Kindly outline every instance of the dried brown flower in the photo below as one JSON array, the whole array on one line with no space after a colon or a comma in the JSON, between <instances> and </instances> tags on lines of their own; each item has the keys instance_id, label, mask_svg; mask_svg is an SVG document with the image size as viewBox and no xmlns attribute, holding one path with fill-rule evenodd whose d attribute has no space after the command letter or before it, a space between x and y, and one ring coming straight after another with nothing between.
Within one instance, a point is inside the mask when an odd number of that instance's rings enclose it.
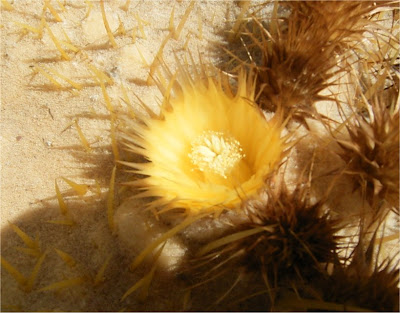
<instances>
[{"instance_id":1,"label":"dried brown flower","mask_svg":"<svg viewBox=\"0 0 400 313\"><path fill-rule=\"evenodd\" d=\"M349 139L336 139L342 149L339 153L340 157L347 163L347 174L353 176L355 189L360 187L368 202L372 207L376 207L380 201L385 200L394 208L399 208L399 97L398 78L391 87L386 90L376 91L368 101L364 95L359 95L360 99L364 99L364 105L366 114L356 114L352 120L345 125L349 135Z\"/></svg>"},{"instance_id":2,"label":"dried brown flower","mask_svg":"<svg viewBox=\"0 0 400 313\"><path fill-rule=\"evenodd\" d=\"M358 243L351 253L349 262L336 260L333 265L333 269L331 274L323 276L323 278L315 284L316 288L321 294L324 301L344 305L344 309L350 306L354 306L375 311L399 311L399 290L398 286L399 278L399 268L394 264L393 259L386 259L378 264L374 257L374 250L376 250L376 232L368 242L365 242L366 234L361 232Z\"/></svg>"},{"instance_id":3,"label":"dried brown flower","mask_svg":"<svg viewBox=\"0 0 400 313\"><path fill-rule=\"evenodd\" d=\"M283 182L278 189L274 189L272 181L268 182L266 190L269 200L244 203L245 211L249 218L249 222L239 226L229 235L212 242L203 247L198 254L200 260L206 261L207 267L211 261L214 265L208 274L214 273L217 277L223 271L229 275L244 273L254 273L264 284L271 296L272 303L276 291L290 282L301 280L307 281L320 271L322 263L333 261L338 238L335 234L337 223L323 209L323 201L311 203L308 186L299 184L293 191L289 191Z\"/></svg>"},{"instance_id":4,"label":"dried brown flower","mask_svg":"<svg viewBox=\"0 0 400 313\"><path fill-rule=\"evenodd\" d=\"M230 52L231 56L257 74L257 96L256 101L260 107L270 111L275 111L283 108L288 116L291 112L293 117L313 116L317 113L313 108L314 102L322 100L328 100L337 101L334 93L328 94L320 92L336 84L339 77L349 71L349 64L356 61L350 61L349 56L357 58L348 51L357 50L365 32L372 29L374 24L371 17L376 10L393 4L389 1L372 2L368 1L281 1L276 3L270 20L257 16L252 16L251 21L243 19L240 36L245 46L246 54L243 55L249 60L244 60L240 52ZM287 8L290 14L286 17L278 13L278 7Z\"/></svg>"}]
</instances>

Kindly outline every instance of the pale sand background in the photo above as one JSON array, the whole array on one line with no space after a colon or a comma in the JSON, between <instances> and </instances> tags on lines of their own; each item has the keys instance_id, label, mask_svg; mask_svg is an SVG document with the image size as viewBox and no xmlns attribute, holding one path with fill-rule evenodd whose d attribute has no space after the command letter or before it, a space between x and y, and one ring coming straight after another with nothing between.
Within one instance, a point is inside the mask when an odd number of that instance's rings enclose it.
<instances>
[{"instance_id":1,"label":"pale sand background","mask_svg":"<svg viewBox=\"0 0 400 313\"><path fill-rule=\"evenodd\" d=\"M144 268L132 273L127 268L133 257L109 231L106 214L106 196L113 163L109 134L109 119L100 87L96 85L87 64L93 65L114 78L114 85L106 87L114 105L118 107L122 96L121 81L128 91L130 99L137 104L133 92L147 104L154 105L161 96L156 87L145 86L148 72L138 48L147 62L152 62L164 38L168 35L171 12L175 6L174 25L178 25L190 3L186 1L131 1L128 12L121 9L127 1L107 1L105 6L108 22L114 31L122 21L128 34L116 38L118 48L109 47L98 1L91 1L93 7L89 15L85 18L89 5L84 1L64 0L65 12L55 0L50 1L62 20L56 23L53 16L47 11L46 16L49 26L59 39L64 39L62 28L76 47L85 48L82 53L67 52L72 61L62 61L46 30L41 40L31 33L23 35L17 22L39 27L44 1L15 1L10 1L14 9L10 11L2 10L1 20L1 198L2 256L26 276L30 275L37 260L16 249L25 245L11 229L7 221L17 225L32 238L39 236L42 251L48 251L31 292L23 292L10 274L3 270L1 275L2 283L1 302L4 310L60 310L64 311L139 310L180 310L183 306L185 291L181 288L186 282L182 276L163 276L154 281L148 301L140 304L133 294L120 303L121 296L149 270ZM181 55L188 39L188 49L196 55L197 51L209 58L213 41L221 42L223 31L231 28L230 21L240 10L234 1L196 1L178 40L170 39L163 50L166 64L174 68L174 54ZM50 224L46 221L63 219L55 195L54 180L62 176L90 186L90 192L83 198L75 195L61 179L58 183L66 198L71 214L77 225L72 227ZM86 87L76 93L67 82L57 78L64 90L60 91L42 74L33 75L33 68L37 65L46 70L51 68ZM48 285L61 280L79 277L85 276L85 284L65 289L59 292L38 290ZM205 308L217 298L212 287L194 293L192 309ZM103 285L93 286L92 279L108 257L110 260ZM80 265L70 269L55 252L54 247L71 254ZM92 148L92 152L86 152L80 141L76 127L71 124L76 117ZM132 42L132 29L142 23L145 36L138 29L136 41ZM95 180L101 185L101 196L97 192ZM236 310L247 309L235 305ZM229 286L222 286L221 290L226 290ZM321 164L326 164L326 160L320 160ZM137 22L141 19L150 23Z\"/></svg>"},{"instance_id":2,"label":"pale sand background","mask_svg":"<svg viewBox=\"0 0 400 313\"><path fill-rule=\"evenodd\" d=\"M15 0L10 2L14 9L10 11L2 9L1 20L1 200L2 256L26 276L30 274L37 260L18 251L15 247L24 247L24 242L9 228L8 221L16 224L32 238L39 234L42 250L49 250L31 293L20 291L16 282L6 271L2 270L2 310L87 310L91 311L128 309L147 310L165 309L170 310L182 309L182 291L178 290L179 280L169 278L161 284L156 282L152 288L152 294L146 304L137 304L134 294L121 303L121 296L142 276L143 270L132 274L126 269L132 258L119 250L117 238L112 236L108 228L105 210L105 198L113 164L109 134L109 121L100 86L85 87L77 93L70 89L71 85L58 78L65 91L58 90L42 74L32 75L32 66L39 65L44 69L52 68L80 84L95 85L87 65L92 64L112 77L116 84L106 88L115 106L121 99L121 81L128 90L129 98L136 103L132 90L147 104L154 105L160 96L157 88L145 86L148 73L137 47L148 63L152 62L164 38L168 35L172 8L175 7L174 24L176 28L190 3L186 1L131 1L127 12L121 9L126 1L105 1L106 15L112 31L117 28L120 20L127 31L126 35L115 38L119 48L113 49L107 45L107 38L98 1L90 1L93 5L89 17L85 17L89 7L85 1L73 0L61 1L67 11L62 10L57 1L49 1L63 21L56 23L48 9L46 15L50 29L61 39L65 39L62 28L75 46L84 47L93 44L94 48L85 50L86 56L69 52L71 62L62 61L47 31L41 40L32 33L23 35L17 22L39 27L44 1ZM221 40L215 34L226 27L227 18L232 17L237 7L233 2L217 1L196 1L178 40L170 40L165 47L164 58L169 65L174 63L174 51L179 55L188 39L188 48L195 53L207 53L210 40ZM102 188L102 197L98 196L93 186L84 202L72 192L67 204L78 225L74 227L49 224L45 221L62 219L55 196L54 180L62 176L94 186L96 178ZM108 282L96 287L89 285L68 288L60 292L38 290L54 282L87 274L94 275L108 257L112 257L105 275ZM82 264L81 268L68 268L54 251L54 247L62 249ZM75 117L93 150L90 154L84 150L74 125L68 128ZM68 191L68 185L58 179L61 191ZM133 27L139 27L135 43L132 38ZM145 38L139 29L142 22Z\"/></svg>"}]
</instances>

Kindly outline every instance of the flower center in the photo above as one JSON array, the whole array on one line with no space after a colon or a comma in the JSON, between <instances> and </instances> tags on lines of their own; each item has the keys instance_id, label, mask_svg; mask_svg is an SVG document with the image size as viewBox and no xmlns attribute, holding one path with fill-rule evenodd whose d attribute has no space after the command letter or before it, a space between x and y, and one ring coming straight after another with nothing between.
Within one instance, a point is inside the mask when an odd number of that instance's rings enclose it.
<instances>
[{"instance_id":1,"label":"flower center","mask_svg":"<svg viewBox=\"0 0 400 313\"><path fill-rule=\"evenodd\" d=\"M194 165L201 171L217 174L225 178L240 160L246 156L242 152L241 143L232 136L228 136L221 132L209 131L205 131L191 143L191 153L189 153L189 157Z\"/></svg>"}]
</instances>

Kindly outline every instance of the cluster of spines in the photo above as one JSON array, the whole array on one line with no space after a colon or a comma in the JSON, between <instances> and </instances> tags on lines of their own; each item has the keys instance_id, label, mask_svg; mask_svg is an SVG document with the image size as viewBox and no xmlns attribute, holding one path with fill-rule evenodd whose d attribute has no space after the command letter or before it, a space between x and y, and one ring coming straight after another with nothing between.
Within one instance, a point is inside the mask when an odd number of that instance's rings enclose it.
<instances>
[{"instance_id":1,"label":"cluster of spines","mask_svg":"<svg viewBox=\"0 0 400 313\"><path fill-rule=\"evenodd\" d=\"M339 156L345 161L346 165L345 173L349 175L354 182L354 190L359 189L375 213L379 213L379 209L381 206L392 209L398 213L399 206L399 105L399 89L398 80L385 90L383 88L379 90L368 99L361 94L358 97L364 99L364 103L361 107L361 111L354 113L354 117L344 125L348 133L348 137L343 139L336 135L336 140L340 147Z\"/></svg>"},{"instance_id":2,"label":"cluster of spines","mask_svg":"<svg viewBox=\"0 0 400 313\"><path fill-rule=\"evenodd\" d=\"M285 305L292 309L350 310L363 308L385 310L394 310L398 301L398 270L390 260L385 265L368 259L368 266L375 269L364 273L362 261L354 255L373 248L375 242L363 240L369 232L376 232L382 223L373 223L367 231L361 231L349 265L339 252L341 238L335 235L341 223L323 209L323 201L307 206L305 202L298 199L299 191L304 192L304 187L296 186L293 193L288 192L284 185L280 186L280 195L276 198L270 190L271 186L266 185L268 200L255 209L244 204L245 211L251 222L237 226L231 234L205 245L198 254L200 264L206 264L207 273L212 277L207 280L220 279L220 274L239 273L238 280L244 272L256 271L270 294L274 290L268 309L274 308L274 296L288 288L299 297L305 289L314 288L312 281L317 277L323 277L324 287L319 299L309 299L296 306L296 301L289 300ZM234 74L238 68L246 68L257 77L258 90L256 104L268 111L280 111L293 118L316 118L329 127L313 107L320 100L334 101L341 113L342 105L333 92L327 97L320 92L335 85L340 75L351 75L372 59L378 64L392 68L395 61L374 50L364 52L367 56L360 56L358 42L377 25L371 18L383 6L395 12L395 2L337 2L283 1L276 3L269 23L254 15L246 19L243 12L250 7L244 5L240 18L233 27L228 46L238 37L244 45L244 53L224 48L232 60L222 66ZM387 216L387 206L398 214L398 169L399 159L398 72L382 77L369 70L365 73L355 75L356 98L361 100L369 116L361 115L353 100L347 104L356 115L343 122L349 134L348 140L335 139L343 149L338 153L345 162L344 173L354 176L355 188L363 188L362 196L376 211L371 213L377 220ZM348 296L330 288L341 280L345 281L356 280L347 288ZM288 7L291 13L285 18L278 18L278 5ZM377 35L377 41L385 42L386 51L391 57L396 47L382 39ZM376 80L363 89L359 87L361 75L368 75L368 81ZM361 211L359 224L372 223ZM368 299L363 295L374 292L374 298ZM308 225L313 232L311 237L306 235ZM383 296L382 290L389 289L391 295ZM298 245L285 246L291 239ZM335 266L333 273L323 266ZM309 223L299 222L305 217L310 218ZM236 286L236 281L222 298ZM356 266L357 275L353 277L352 272ZM323 254L317 247L326 247ZM281 304L275 303L276 310Z\"/></svg>"},{"instance_id":3,"label":"cluster of spines","mask_svg":"<svg viewBox=\"0 0 400 313\"><path fill-rule=\"evenodd\" d=\"M247 30L240 35L249 37L251 43L244 45L251 63L242 62L232 51L227 53L240 62L238 68L247 67L248 71L257 78L258 90L257 105L268 111L284 112L288 117L315 117L316 113L313 106L319 100L332 100L340 106L335 94L323 97L320 92L335 85L337 77L350 72L352 51L356 49L353 42L362 37L369 24L367 15L375 9L375 5L371 3L360 4L335 2L310 4L302 1L291 3L281 3L291 8L291 15L283 22L278 20L276 8L269 30L259 18L253 18L252 31ZM336 234L338 222L325 210L323 201L310 204L306 187L298 185L292 194L282 184L279 196L270 193L267 201L254 211L244 209L251 222L234 227L231 234L208 244L197 252L197 257L207 262L206 271L213 276L205 281L217 279L223 274L228 274L232 271L239 273L237 279L224 295L216 301L221 302L243 277L243 273L254 271L261 277L270 295L269 308L279 307L275 300L287 286L296 291L317 276L327 277L335 279L323 265L334 264L343 272L347 272L348 267L340 260L337 264L340 238ZM310 299L305 307L323 309L336 308L346 308L346 300L330 297L325 294L323 300ZM134 268L143 261L143 258L171 236L193 222L189 217L185 222L174 228L145 250L132 264ZM348 22L347 28L332 18L325 19L332 4L339 15L345 15ZM354 286L352 292L356 295L360 292L369 292L368 285ZM164 83L166 94L166 101L172 85ZM134 285L128 293L134 292L145 280ZM251 56L261 51L260 63ZM357 306L347 306L348 309L363 308L362 302ZM394 298L392 297L384 305L389 309ZM393 269L386 268L388 275L395 276ZM312 13L310 18L305 20L301 18ZM310 39L310 34L320 35ZM322 5L323 9L317 9L316 5ZM153 275L154 266L149 274ZM326 291L329 295L329 283ZM227 268L221 271L222 266Z\"/></svg>"},{"instance_id":4,"label":"cluster of spines","mask_svg":"<svg viewBox=\"0 0 400 313\"><path fill-rule=\"evenodd\" d=\"M234 73L243 66L257 74L258 92L257 104L268 111L283 110L289 116L302 118L318 115L313 105L318 101L325 100L337 101L335 92L327 95L320 92L336 85L338 77L344 75L349 71L350 65L357 61L353 57L357 54L352 52L360 50L359 41L366 31L372 33L380 29L370 19L375 11L382 7L394 7L394 3L390 1L382 1L378 3L369 2L327 1L276 1L270 17L264 19L257 9L249 10L247 5L243 7L243 11L250 10L249 14L242 13L233 27L233 31L228 38L228 44L223 48L231 60L222 65L225 70ZM280 16L277 11L283 7L289 10L288 16ZM378 32L378 37L383 34ZM235 46L231 51L230 46Z\"/></svg>"},{"instance_id":5,"label":"cluster of spines","mask_svg":"<svg viewBox=\"0 0 400 313\"><path fill-rule=\"evenodd\" d=\"M344 310L357 310L364 309L380 311L399 311L399 291L398 287L399 277L399 270L393 259L387 258L380 262L380 246L384 237L378 238L378 229L375 227L366 227L360 224L357 242L350 248L347 256L343 259L336 258L331 264L327 275L318 275L312 285L316 297L326 302L342 304Z\"/></svg>"},{"instance_id":6,"label":"cluster of spines","mask_svg":"<svg viewBox=\"0 0 400 313\"><path fill-rule=\"evenodd\" d=\"M270 300L269 309L273 308L275 300L281 289L294 284L298 281L310 281L323 270L323 264L328 263L334 260L339 238L336 234L338 222L331 218L324 207L324 201L312 203L307 185L299 183L293 191L289 191L285 184L274 186L272 177L266 184L266 201L250 200L244 204L244 210L250 220L232 229L232 233L208 244L198 251L194 260L206 265L210 279L217 279L223 273L230 275L234 272L240 275L252 275L256 281L261 282L261 290L265 289Z\"/></svg>"}]
</instances>

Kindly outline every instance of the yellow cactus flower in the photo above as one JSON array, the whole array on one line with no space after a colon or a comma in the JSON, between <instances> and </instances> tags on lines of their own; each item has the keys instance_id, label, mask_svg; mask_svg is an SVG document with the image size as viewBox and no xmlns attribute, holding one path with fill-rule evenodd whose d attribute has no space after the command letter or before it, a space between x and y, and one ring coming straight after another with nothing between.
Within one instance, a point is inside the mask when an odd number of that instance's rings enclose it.
<instances>
[{"instance_id":1,"label":"yellow cactus flower","mask_svg":"<svg viewBox=\"0 0 400 313\"><path fill-rule=\"evenodd\" d=\"M237 207L241 201L254 195L262 188L265 178L276 166L282 158L285 147L285 141L281 136L283 124L278 114L268 122L263 112L254 104L254 80L247 78L245 74L240 74L235 95L222 79L208 78L196 80L186 78L185 83L173 89L174 96L166 97L159 114L152 113L135 121L129 121L130 129L124 136L129 150L146 158L150 162L142 163L122 162L133 168L135 172L147 177L129 183L144 191L137 197L158 197L148 205L166 210L177 208L185 209L187 213L197 213L212 209L231 209Z\"/></svg>"}]
</instances>

